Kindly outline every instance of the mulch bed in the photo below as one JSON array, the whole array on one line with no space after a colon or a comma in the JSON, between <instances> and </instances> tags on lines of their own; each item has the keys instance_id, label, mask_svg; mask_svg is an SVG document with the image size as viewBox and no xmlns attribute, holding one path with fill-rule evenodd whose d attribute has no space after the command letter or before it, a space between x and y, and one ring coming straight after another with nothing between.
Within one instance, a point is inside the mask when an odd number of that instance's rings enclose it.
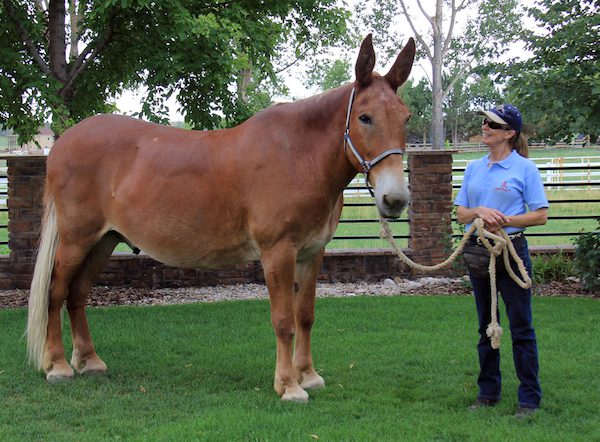
<instances>
[{"instance_id":1,"label":"mulch bed","mask_svg":"<svg viewBox=\"0 0 600 442\"><path fill-rule=\"evenodd\" d=\"M136 305L159 305L198 302L214 302L247 299L266 299L268 295L265 286L254 284L229 286L203 287L151 290L126 287L93 287L89 302L89 306ZM462 278L422 278L415 281L389 279L380 283L354 283L318 284L317 296L322 297L367 296L382 295L431 296L435 295L464 296L471 294L469 282ZM534 286L534 295L543 296L580 297L600 298L600 293L591 293L583 288L577 279L571 278L567 281L550 283ZM0 308L9 308L22 307L27 306L28 290L0 290Z\"/></svg>"}]
</instances>

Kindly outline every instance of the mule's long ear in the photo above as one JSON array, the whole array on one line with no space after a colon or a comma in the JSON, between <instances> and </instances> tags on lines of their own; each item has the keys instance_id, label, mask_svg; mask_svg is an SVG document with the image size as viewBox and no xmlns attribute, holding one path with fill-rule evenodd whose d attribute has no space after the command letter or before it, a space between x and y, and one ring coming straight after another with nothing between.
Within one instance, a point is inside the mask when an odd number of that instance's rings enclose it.
<instances>
[{"instance_id":1,"label":"mule's long ear","mask_svg":"<svg viewBox=\"0 0 600 442\"><path fill-rule=\"evenodd\" d=\"M416 50L414 39L411 37L398 56L390 70L384 77L395 91L405 82L409 75L412 68Z\"/></svg>"},{"instance_id":2,"label":"mule's long ear","mask_svg":"<svg viewBox=\"0 0 600 442\"><path fill-rule=\"evenodd\" d=\"M372 81L372 73L375 63L375 54L372 42L372 34L369 34L362 42L355 67L355 73L358 84L362 86L368 86Z\"/></svg>"}]
</instances>

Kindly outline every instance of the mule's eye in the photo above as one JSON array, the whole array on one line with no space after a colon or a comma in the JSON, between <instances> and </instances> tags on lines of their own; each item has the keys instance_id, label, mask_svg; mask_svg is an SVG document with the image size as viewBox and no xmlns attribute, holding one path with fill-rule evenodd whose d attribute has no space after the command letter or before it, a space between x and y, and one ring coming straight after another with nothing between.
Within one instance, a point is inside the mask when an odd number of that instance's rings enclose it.
<instances>
[{"instance_id":1,"label":"mule's eye","mask_svg":"<svg viewBox=\"0 0 600 442\"><path fill-rule=\"evenodd\" d=\"M359 116L359 120L364 124L370 125L372 124L372 120L370 116L366 114L363 114Z\"/></svg>"},{"instance_id":2,"label":"mule's eye","mask_svg":"<svg viewBox=\"0 0 600 442\"><path fill-rule=\"evenodd\" d=\"M409 122L411 118L411 115L409 115L406 119L406 120L405 124Z\"/></svg>"}]
</instances>

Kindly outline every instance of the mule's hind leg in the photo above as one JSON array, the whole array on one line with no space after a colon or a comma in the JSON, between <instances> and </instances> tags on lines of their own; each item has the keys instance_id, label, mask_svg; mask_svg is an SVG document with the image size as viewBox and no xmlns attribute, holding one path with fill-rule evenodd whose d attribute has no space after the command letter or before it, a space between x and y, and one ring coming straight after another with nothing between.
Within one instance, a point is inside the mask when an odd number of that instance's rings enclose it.
<instances>
[{"instance_id":1,"label":"mule's hind leg","mask_svg":"<svg viewBox=\"0 0 600 442\"><path fill-rule=\"evenodd\" d=\"M290 245L280 243L272 249L262 252L262 260L266 282L269 292L272 323L277 339L276 368L275 372L274 389L280 395L282 400L301 402L308 402L308 394L299 386L297 374L292 362L294 327L293 297L294 277L294 267L296 259L296 250Z\"/></svg>"},{"instance_id":2,"label":"mule's hind leg","mask_svg":"<svg viewBox=\"0 0 600 442\"><path fill-rule=\"evenodd\" d=\"M315 317L315 302L316 282L322 261L323 253L321 252L312 260L296 263L296 272L297 292L295 296L294 308L296 329L296 337L294 357L294 365L299 374L302 388L307 389L324 387L326 381L314 370L311 348L311 332Z\"/></svg>"},{"instance_id":3,"label":"mule's hind leg","mask_svg":"<svg viewBox=\"0 0 600 442\"><path fill-rule=\"evenodd\" d=\"M88 254L83 264L77 273L70 286L67 303L73 342L73 351L70 365L81 374L95 374L104 373L107 368L105 363L97 356L92 340L85 311L86 305L93 282L102 270L121 238L115 233L110 231L101 240Z\"/></svg>"},{"instance_id":4,"label":"mule's hind leg","mask_svg":"<svg viewBox=\"0 0 600 442\"><path fill-rule=\"evenodd\" d=\"M75 244L67 244L61 241L57 248L48 306L48 320L46 340L42 365L46 375L46 379L51 382L72 378L74 374L73 370L66 360L63 346L61 328L61 310L68 293L70 283L86 256L89 249Z\"/></svg>"}]
</instances>

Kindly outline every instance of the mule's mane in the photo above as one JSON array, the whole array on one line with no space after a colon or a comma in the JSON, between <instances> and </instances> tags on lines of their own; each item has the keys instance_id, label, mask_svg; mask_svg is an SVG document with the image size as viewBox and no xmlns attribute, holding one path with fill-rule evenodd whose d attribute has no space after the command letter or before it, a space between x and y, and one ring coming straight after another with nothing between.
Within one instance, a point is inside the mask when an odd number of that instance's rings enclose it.
<instances>
[{"instance_id":1,"label":"mule's mane","mask_svg":"<svg viewBox=\"0 0 600 442\"><path fill-rule=\"evenodd\" d=\"M279 103L269 108L257 115L263 114L268 115L274 112L284 115L289 113L300 122L304 122L311 128L319 129L332 123L332 119L338 112L345 117L345 113L347 108L347 96L353 84L347 84L298 101L286 103Z\"/></svg>"}]
</instances>

